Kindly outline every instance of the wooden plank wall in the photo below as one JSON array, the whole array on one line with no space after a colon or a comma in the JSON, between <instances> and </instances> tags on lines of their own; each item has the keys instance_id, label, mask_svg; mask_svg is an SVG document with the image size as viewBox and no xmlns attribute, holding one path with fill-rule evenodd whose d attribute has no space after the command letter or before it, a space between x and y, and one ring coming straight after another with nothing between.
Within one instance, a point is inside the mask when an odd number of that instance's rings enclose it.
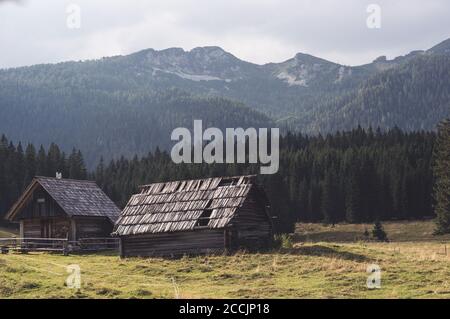
<instances>
[{"instance_id":1,"label":"wooden plank wall","mask_svg":"<svg viewBox=\"0 0 450 319\"><path fill-rule=\"evenodd\" d=\"M85 218L77 217L75 219L76 231L76 235L77 239L83 238L110 237L110 235L113 230L113 226L111 222L106 218L91 218L87 217Z\"/></svg>"},{"instance_id":2,"label":"wooden plank wall","mask_svg":"<svg viewBox=\"0 0 450 319\"><path fill-rule=\"evenodd\" d=\"M241 249L256 250L266 248L271 243L272 237L272 224L268 216L267 216L263 202L258 197L257 192L252 190L245 201L242 207L238 209L235 217L231 220L232 227L229 232L231 249Z\"/></svg>"},{"instance_id":3,"label":"wooden plank wall","mask_svg":"<svg viewBox=\"0 0 450 319\"><path fill-rule=\"evenodd\" d=\"M33 193L28 203L18 215L15 219L28 219L49 217L60 217L65 216L64 212L59 206L53 198L40 186L33 192ZM38 199L44 199L44 203L38 203Z\"/></svg>"},{"instance_id":4,"label":"wooden plank wall","mask_svg":"<svg viewBox=\"0 0 450 319\"><path fill-rule=\"evenodd\" d=\"M52 230L51 237L54 238L69 238L70 240L71 233L70 228L71 230L70 220L67 218L56 218L52 220Z\"/></svg>"},{"instance_id":5,"label":"wooden plank wall","mask_svg":"<svg viewBox=\"0 0 450 319\"><path fill-rule=\"evenodd\" d=\"M220 253L224 251L224 233L223 229L199 229L194 231L163 233L141 235L125 237L121 237L122 257L137 256L178 256L186 254Z\"/></svg>"},{"instance_id":6,"label":"wooden plank wall","mask_svg":"<svg viewBox=\"0 0 450 319\"><path fill-rule=\"evenodd\" d=\"M23 221L23 237L28 238L41 238L41 220L39 219L28 219Z\"/></svg>"},{"instance_id":7,"label":"wooden plank wall","mask_svg":"<svg viewBox=\"0 0 450 319\"><path fill-rule=\"evenodd\" d=\"M51 238L67 238L67 235L70 234L70 220L62 218L52 218L50 224L51 222ZM41 219L24 219L23 222L23 237L28 238L41 238L42 236L41 228L43 220Z\"/></svg>"}]
</instances>

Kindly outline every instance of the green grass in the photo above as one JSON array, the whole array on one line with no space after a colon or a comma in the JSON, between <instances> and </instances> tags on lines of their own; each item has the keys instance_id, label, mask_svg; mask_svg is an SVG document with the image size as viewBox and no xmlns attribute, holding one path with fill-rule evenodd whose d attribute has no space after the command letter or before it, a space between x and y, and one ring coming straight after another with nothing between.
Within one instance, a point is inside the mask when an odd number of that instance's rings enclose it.
<instances>
[{"instance_id":1,"label":"green grass","mask_svg":"<svg viewBox=\"0 0 450 319\"><path fill-rule=\"evenodd\" d=\"M327 229L334 237L336 242L317 241L299 242L298 238L305 235L297 234L297 241L292 249L254 254L242 252L229 256L209 256L187 257L175 260L156 258L138 258L122 259L112 255L77 255L65 256L41 253L0 255L0 297L5 298L176 298L306 298L450 298L450 256L445 255L444 242L449 239L442 237L411 242L406 239L414 237L409 227L398 223L387 229L403 229L403 235L392 233L392 237L400 239L390 243L345 242L347 232L352 226L342 225L332 228L309 225L309 238L328 238ZM382 289L370 290L366 288L367 266L374 263L382 269ZM79 290L66 287L65 282L68 275L66 267L72 264L80 265L82 285ZM424 222L423 229L428 229L429 225ZM341 239L336 232L343 234Z\"/></svg>"},{"instance_id":2,"label":"green grass","mask_svg":"<svg viewBox=\"0 0 450 319\"><path fill-rule=\"evenodd\" d=\"M366 228L370 234L374 224L338 224L334 226L317 224L302 223L296 225L295 238L298 241L316 242L318 241L341 242L356 242L365 239L363 235ZM403 221L399 222L382 222L383 226L390 240L394 242L423 242L450 241L450 235L442 236L434 236L435 225L433 221Z\"/></svg>"}]
</instances>

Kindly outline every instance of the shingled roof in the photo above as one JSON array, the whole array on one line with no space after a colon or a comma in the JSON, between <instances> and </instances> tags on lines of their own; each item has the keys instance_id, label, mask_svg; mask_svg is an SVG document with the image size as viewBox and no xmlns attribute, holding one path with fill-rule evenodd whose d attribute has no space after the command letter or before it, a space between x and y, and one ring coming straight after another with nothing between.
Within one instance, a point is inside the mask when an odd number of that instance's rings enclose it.
<instances>
[{"instance_id":1,"label":"shingled roof","mask_svg":"<svg viewBox=\"0 0 450 319\"><path fill-rule=\"evenodd\" d=\"M256 186L254 182L254 176L239 176L237 177L222 177L192 180L176 181L164 183L158 183L141 186L138 194L133 195L116 223L114 234L121 236L151 233L158 233L193 230L198 224L199 219L205 218L201 214L208 210L207 224L203 227L214 228L225 228L234 216L236 211L244 202L252 187Z\"/></svg>"},{"instance_id":2,"label":"shingled roof","mask_svg":"<svg viewBox=\"0 0 450 319\"><path fill-rule=\"evenodd\" d=\"M40 185L57 203L64 211L67 215L72 216L107 217L114 223L120 215L120 210L102 190L98 186L94 181L52 178L48 177L35 177L22 195L6 215L6 218L12 220L17 212L20 210L30 197L35 189Z\"/></svg>"}]
</instances>

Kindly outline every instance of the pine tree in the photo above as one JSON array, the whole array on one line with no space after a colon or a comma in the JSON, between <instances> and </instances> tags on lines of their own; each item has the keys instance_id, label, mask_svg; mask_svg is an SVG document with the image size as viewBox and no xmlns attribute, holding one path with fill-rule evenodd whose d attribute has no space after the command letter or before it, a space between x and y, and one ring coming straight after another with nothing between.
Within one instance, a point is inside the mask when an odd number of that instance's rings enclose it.
<instances>
[{"instance_id":1,"label":"pine tree","mask_svg":"<svg viewBox=\"0 0 450 319\"><path fill-rule=\"evenodd\" d=\"M324 222L334 224L337 222L336 205L336 201L335 197L336 193L335 180L334 182L333 174L327 171L322 187L322 194L321 207L322 213L324 220Z\"/></svg>"},{"instance_id":2,"label":"pine tree","mask_svg":"<svg viewBox=\"0 0 450 319\"><path fill-rule=\"evenodd\" d=\"M0 140L0 212L8 211L8 195L9 191L8 186L8 180L6 175L7 169L6 164L8 160L8 152L7 148L8 142L7 138L3 134Z\"/></svg>"},{"instance_id":3,"label":"pine tree","mask_svg":"<svg viewBox=\"0 0 450 319\"><path fill-rule=\"evenodd\" d=\"M102 156L100 159L100 161L96 169L95 175L95 179L99 185L99 186L103 188L104 187L103 182L105 178L104 173L105 168L104 164L104 160Z\"/></svg>"},{"instance_id":4,"label":"pine tree","mask_svg":"<svg viewBox=\"0 0 450 319\"><path fill-rule=\"evenodd\" d=\"M33 179L36 174L36 152L35 148L33 144L28 144L26 149L25 152L25 164L26 168L25 177L25 183L27 184Z\"/></svg>"},{"instance_id":5,"label":"pine tree","mask_svg":"<svg viewBox=\"0 0 450 319\"><path fill-rule=\"evenodd\" d=\"M376 221L374 224L374 226L372 232L372 236L376 239L380 241L388 241L387 235L385 231L384 232L384 228L380 221Z\"/></svg>"},{"instance_id":6,"label":"pine tree","mask_svg":"<svg viewBox=\"0 0 450 319\"><path fill-rule=\"evenodd\" d=\"M435 181L434 188L434 196L435 204L434 208L436 215L436 232L439 234L450 233L450 119L447 119L440 124L438 128L438 135L434 150L433 157L434 158L433 171Z\"/></svg>"},{"instance_id":7,"label":"pine tree","mask_svg":"<svg viewBox=\"0 0 450 319\"><path fill-rule=\"evenodd\" d=\"M359 178L358 174L354 171L350 176L347 186L346 193L346 220L349 222L360 222L362 218L361 217L361 190Z\"/></svg>"},{"instance_id":8,"label":"pine tree","mask_svg":"<svg viewBox=\"0 0 450 319\"><path fill-rule=\"evenodd\" d=\"M41 145L38 152L37 158L37 162L36 175L42 176L46 176L47 170L46 171L46 166L47 158L45 150L43 146L44 145Z\"/></svg>"},{"instance_id":9,"label":"pine tree","mask_svg":"<svg viewBox=\"0 0 450 319\"><path fill-rule=\"evenodd\" d=\"M59 148L56 144L52 143L51 144L48 150L47 161L46 166L47 176L55 176L56 172L61 172L63 167L61 167L61 153Z\"/></svg>"},{"instance_id":10,"label":"pine tree","mask_svg":"<svg viewBox=\"0 0 450 319\"><path fill-rule=\"evenodd\" d=\"M22 144L19 142L15 152L14 167L14 174L17 185L17 194L19 195L24 188L26 187L25 182L26 182L25 178L26 174L26 166L23 148L22 149Z\"/></svg>"},{"instance_id":11,"label":"pine tree","mask_svg":"<svg viewBox=\"0 0 450 319\"><path fill-rule=\"evenodd\" d=\"M87 171L85 166L83 157L80 151L78 151L74 148L72 151L71 155L69 157L69 178L76 179L86 179L87 177Z\"/></svg>"}]
</instances>

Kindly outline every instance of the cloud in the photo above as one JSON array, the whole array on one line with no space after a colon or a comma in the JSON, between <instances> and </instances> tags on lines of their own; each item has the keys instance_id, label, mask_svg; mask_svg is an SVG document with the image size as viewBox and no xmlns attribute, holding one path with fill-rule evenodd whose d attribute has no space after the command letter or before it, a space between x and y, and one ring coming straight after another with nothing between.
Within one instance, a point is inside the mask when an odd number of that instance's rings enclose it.
<instances>
[{"instance_id":1,"label":"cloud","mask_svg":"<svg viewBox=\"0 0 450 319\"><path fill-rule=\"evenodd\" d=\"M0 4L5 3L13 3L20 4L24 3L25 0L0 0Z\"/></svg>"},{"instance_id":2,"label":"cloud","mask_svg":"<svg viewBox=\"0 0 450 319\"><path fill-rule=\"evenodd\" d=\"M207 45L218 45L242 59L257 63L277 62L288 59L298 52L308 53L337 62L352 65L366 63L381 55L392 57L417 49L426 49L449 37L450 23L450 2L446 0L423 1L419 0L348 0L344 1L324 0L167 0L162 1L116 0L28 0L20 6L8 5L0 7L0 39L2 46L0 53L0 67L5 67L62 61L70 59L84 59L128 53L147 48L163 49L169 47L182 47L186 49ZM366 27L367 5L376 1L382 8L382 28L374 30ZM81 7L81 29L69 29L66 25L66 6L73 2Z\"/></svg>"}]
</instances>

